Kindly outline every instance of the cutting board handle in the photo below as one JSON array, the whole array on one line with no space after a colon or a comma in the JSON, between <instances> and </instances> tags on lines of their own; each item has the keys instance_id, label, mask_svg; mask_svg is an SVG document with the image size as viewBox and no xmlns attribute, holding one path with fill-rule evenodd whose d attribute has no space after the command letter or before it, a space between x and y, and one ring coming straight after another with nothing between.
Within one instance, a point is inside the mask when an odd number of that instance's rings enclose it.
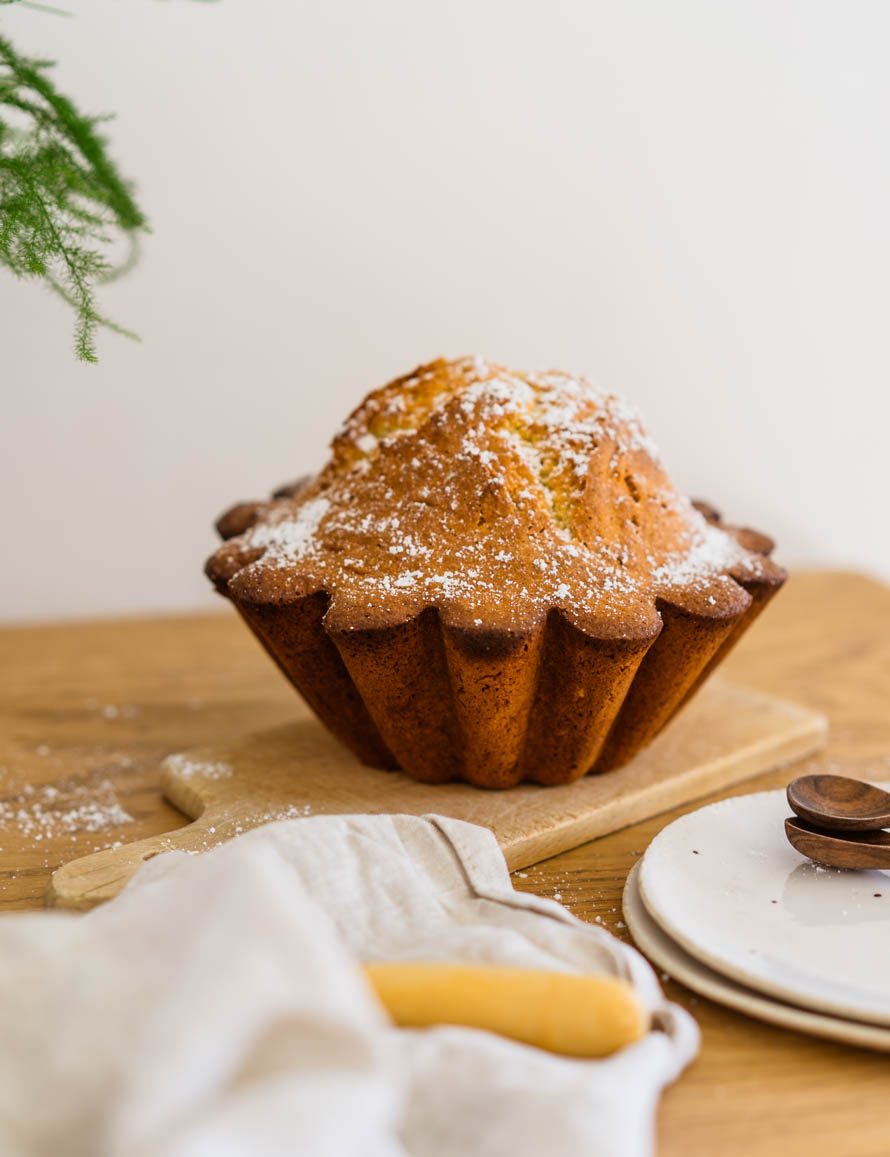
<instances>
[{"instance_id":1,"label":"cutting board handle","mask_svg":"<svg viewBox=\"0 0 890 1157\"><path fill-rule=\"evenodd\" d=\"M170 756L161 765L161 789L168 800L194 822L175 831L74 860L55 871L48 902L60 907L85 910L116 895L149 857L168 851L202 852L267 822L316 814L441 814L487 826L494 834L512 871L811 753L825 745L826 720L816 713L761 693L712 680L663 732L625 767L555 788L524 785L502 792L487 792L463 783L428 785L362 765L315 720L307 716L286 725Z\"/></svg>"},{"instance_id":2,"label":"cutting board handle","mask_svg":"<svg viewBox=\"0 0 890 1157\"><path fill-rule=\"evenodd\" d=\"M50 882L47 897L48 903L53 906L79 910L90 909L118 894L147 860L169 851L181 851L192 853L208 850L228 837L229 833L221 826L214 825L209 817L204 817L171 832L155 836L130 844L104 850L74 860L56 870Z\"/></svg>"}]
</instances>

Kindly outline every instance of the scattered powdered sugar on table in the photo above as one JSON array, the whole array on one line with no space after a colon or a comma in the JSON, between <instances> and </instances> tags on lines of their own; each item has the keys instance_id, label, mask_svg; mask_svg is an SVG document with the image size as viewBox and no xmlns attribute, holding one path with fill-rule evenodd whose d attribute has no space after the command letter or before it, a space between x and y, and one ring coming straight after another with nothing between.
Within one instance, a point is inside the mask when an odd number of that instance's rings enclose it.
<instances>
[{"instance_id":1,"label":"scattered powdered sugar on table","mask_svg":"<svg viewBox=\"0 0 890 1157\"><path fill-rule=\"evenodd\" d=\"M101 703L96 697L89 697L83 703L89 710L98 712L104 719L110 722L120 719L125 720L133 719L139 715L140 710L135 704L127 704Z\"/></svg>"},{"instance_id":2,"label":"scattered powdered sugar on table","mask_svg":"<svg viewBox=\"0 0 890 1157\"><path fill-rule=\"evenodd\" d=\"M233 773L231 765L223 761L203 761L194 759L183 753L173 753L162 762L165 768L182 778L190 778L196 776L206 779L217 780L231 777Z\"/></svg>"},{"instance_id":3,"label":"scattered powdered sugar on table","mask_svg":"<svg viewBox=\"0 0 890 1157\"><path fill-rule=\"evenodd\" d=\"M0 802L0 829L15 830L19 835L32 838L36 842L71 833L86 832L93 833L134 822L134 818L119 803L112 783L106 779L94 786L82 783L36 786L27 783L18 794Z\"/></svg>"},{"instance_id":4,"label":"scattered powdered sugar on table","mask_svg":"<svg viewBox=\"0 0 890 1157\"><path fill-rule=\"evenodd\" d=\"M302 818L307 817L313 814L313 809L311 805L307 804L291 804L278 810L266 812L258 818L258 823L263 823L272 822L296 818Z\"/></svg>"}]
</instances>

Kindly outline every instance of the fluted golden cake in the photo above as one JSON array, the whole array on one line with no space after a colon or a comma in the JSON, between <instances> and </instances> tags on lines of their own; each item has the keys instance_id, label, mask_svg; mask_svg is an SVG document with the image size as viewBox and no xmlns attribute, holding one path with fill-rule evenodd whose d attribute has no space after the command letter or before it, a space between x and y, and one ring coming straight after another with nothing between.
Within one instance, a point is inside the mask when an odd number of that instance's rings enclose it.
<instances>
[{"instance_id":1,"label":"fluted golden cake","mask_svg":"<svg viewBox=\"0 0 890 1157\"><path fill-rule=\"evenodd\" d=\"M364 762L435 784L458 779L497 789L525 781L559 785L624 764L664 726L717 664L783 582L786 573L769 559L771 540L751 530L725 525L711 508L691 502L676 491L632 406L578 378L556 372L518 373L478 358L432 362L370 394L333 438L331 459L317 476L277 492L270 500L234 506L217 523L226 541L207 562L207 571L320 718Z\"/></svg>"}]
</instances>

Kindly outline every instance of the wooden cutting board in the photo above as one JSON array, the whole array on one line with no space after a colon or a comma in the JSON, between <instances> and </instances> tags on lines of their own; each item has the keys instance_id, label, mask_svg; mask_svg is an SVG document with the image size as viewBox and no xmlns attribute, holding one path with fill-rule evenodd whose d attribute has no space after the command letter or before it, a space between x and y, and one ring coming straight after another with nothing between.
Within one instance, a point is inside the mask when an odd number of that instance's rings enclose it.
<instances>
[{"instance_id":1,"label":"wooden cutting board","mask_svg":"<svg viewBox=\"0 0 890 1157\"><path fill-rule=\"evenodd\" d=\"M335 740L300 701L294 723L168 757L163 764L163 792L194 822L173 832L71 861L54 872L49 901L61 907L87 909L117 894L145 860L168 850L203 851L263 823L285 818L331 813L441 813L492 829L512 871L820 750L827 738L825 717L781 699L712 679L658 738L626 767L560 787L525 785L499 792L482 790L464 784L422 785L399 773L366 768Z\"/></svg>"}]
</instances>

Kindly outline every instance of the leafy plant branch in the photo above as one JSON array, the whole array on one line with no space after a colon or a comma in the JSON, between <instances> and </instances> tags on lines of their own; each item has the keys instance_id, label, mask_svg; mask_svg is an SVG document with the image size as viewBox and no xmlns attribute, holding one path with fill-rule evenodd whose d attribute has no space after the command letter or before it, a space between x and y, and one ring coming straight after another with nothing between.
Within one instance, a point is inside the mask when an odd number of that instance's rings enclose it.
<instances>
[{"instance_id":1,"label":"leafy plant branch","mask_svg":"<svg viewBox=\"0 0 890 1157\"><path fill-rule=\"evenodd\" d=\"M0 35L0 262L18 277L42 280L75 310L74 344L77 356L88 363L96 361L96 331L100 325L128 334L98 312L95 300L95 286L116 276L130 261L114 267L108 255L124 239L133 247L139 232L147 228L146 218L136 202L130 184L122 177L107 151L107 143L97 127L105 118L80 114L70 99L58 91L48 77L51 62L30 59L19 54L8 40Z\"/></svg>"}]
</instances>

